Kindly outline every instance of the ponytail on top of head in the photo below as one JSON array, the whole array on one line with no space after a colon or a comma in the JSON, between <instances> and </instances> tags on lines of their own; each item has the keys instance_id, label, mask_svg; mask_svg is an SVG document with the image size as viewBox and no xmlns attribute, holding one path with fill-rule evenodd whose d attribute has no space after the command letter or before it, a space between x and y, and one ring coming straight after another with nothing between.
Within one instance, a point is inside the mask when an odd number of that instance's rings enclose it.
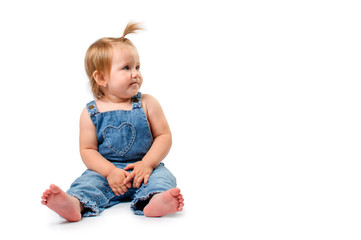
<instances>
[{"instance_id":1,"label":"ponytail on top of head","mask_svg":"<svg viewBox=\"0 0 361 240\"><path fill-rule=\"evenodd\" d=\"M122 38L126 38L124 37L129 34L135 33L140 30L143 30L143 28L142 28L140 23L129 22L124 30L122 37Z\"/></svg>"}]
</instances>

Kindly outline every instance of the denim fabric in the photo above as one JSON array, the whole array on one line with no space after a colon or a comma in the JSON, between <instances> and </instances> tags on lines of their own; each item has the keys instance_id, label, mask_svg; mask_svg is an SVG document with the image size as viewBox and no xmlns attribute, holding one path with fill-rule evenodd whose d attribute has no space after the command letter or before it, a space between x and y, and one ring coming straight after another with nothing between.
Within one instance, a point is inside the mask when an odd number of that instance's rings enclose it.
<instances>
[{"instance_id":1,"label":"denim fabric","mask_svg":"<svg viewBox=\"0 0 361 240\"><path fill-rule=\"evenodd\" d=\"M98 144L98 150L102 156L114 164L118 168L124 169L127 164L136 162L141 160L151 147L153 139L145 113L141 105L141 92L132 98L132 110L127 111L123 110L119 110L106 112L98 112L95 101L92 101L87 104L87 109L96 128ZM153 195L167 190L176 187L176 179L169 170L165 168L162 162L153 171L146 186L143 183L139 189L131 188L124 195L116 196L109 186L107 180L103 176L96 172L88 169L78 178L72 184L70 188L67 192L70 196L76 197L83 204L84 208L83 217L98 215L105 209L121 202L132 201L131 206L132 211L138 215L143 215L143 209Z\"/></svg>"},{"instance_id":2,"label":"denim fabric","mask_svg":"<svg viewBox=\"0 0 361 240\"><path fill-rule=\"evenodd\" d=\"M141 105L141 94L140 92L132 98L132 110L128 111L124 110L120 110L104 112L98 112L95 101L92 101L87 104L87 107L90 117L96 128L98 144L98 151L107 159L112 162L115 161L137 161L141 160L151 147L153 139L149 126L147 118Z\"/></svg>"},{"instance_id":3,"label":"denim fabric","mask_svg":"<svg viewBox=\"0 0 361 240\"><path fill-rule=\"evenodd\" d=\"M69 195L75 197L80 200L84 207L83 217L98 215L107 208L122 202L127 202L132 201L131 206L132 211L137 215L143 215L143 209L149 201L150 198L155 194L163 192L176 186L176 179L168 169L164 167L164 163L160 163L158 167L155 168L149 179L149 181L145 186L143 183L139 189L131 187L124 195L116 196L110 188L106 179L98 173L87 169L80 177L73 182L70 188L67 192ZM116 167L123 169L128 163L115 163Z\"/></svg>"}]
</instances>

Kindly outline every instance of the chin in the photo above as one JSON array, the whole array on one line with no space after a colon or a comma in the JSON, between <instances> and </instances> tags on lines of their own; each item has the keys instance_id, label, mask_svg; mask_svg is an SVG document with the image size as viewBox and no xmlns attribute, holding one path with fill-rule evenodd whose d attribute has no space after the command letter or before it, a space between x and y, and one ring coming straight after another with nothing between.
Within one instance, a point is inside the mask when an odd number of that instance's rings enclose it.
<instances>
[{"instance_id":1,"label":"chin","mask_svg":"<svg viewBox=\"0 0 361 240\"><path fill-rule=\"evenodd\" d=\"M135 96L138 92L140 88L138 87L136 88L135 88L129 91L129 93L131 96L131 97Z\"/></svg>"}]
</instances>

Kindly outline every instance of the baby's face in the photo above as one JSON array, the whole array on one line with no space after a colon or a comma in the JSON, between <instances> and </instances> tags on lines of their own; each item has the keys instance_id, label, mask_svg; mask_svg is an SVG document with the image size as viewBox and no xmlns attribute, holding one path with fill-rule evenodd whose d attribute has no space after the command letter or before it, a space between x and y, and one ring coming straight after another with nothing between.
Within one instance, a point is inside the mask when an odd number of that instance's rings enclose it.
<instances>
[{"instance_id":1,"label":"baby's face","mask_svg":"<svg viewBox=\"0 0 361 240\"><path fill-rule=\"evenodd\" d=\"M142 76L140 72L140 62L138 53L136 48L131 46L125 45L114 46L113 58L110 73L107 79L107 89L109 93L116 96L120 98L129 98L137 94L142 84L143 80Z\"/></svg>"}]
</instances>

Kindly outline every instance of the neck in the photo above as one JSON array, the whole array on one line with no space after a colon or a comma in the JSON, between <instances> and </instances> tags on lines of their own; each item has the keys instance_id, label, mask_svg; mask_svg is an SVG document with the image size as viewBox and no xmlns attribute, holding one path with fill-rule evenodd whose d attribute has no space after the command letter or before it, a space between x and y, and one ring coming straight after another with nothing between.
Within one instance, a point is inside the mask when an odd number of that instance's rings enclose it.
<instances>
[{"instance_id":1,"label":"neck","mask_svg":"<svg viewBox=\"0 0 361 240\"><path fill-rule=\"evenodd\" d=\"M105 102L120 104L121 103L125 103L129 102L131 98L120 98L116 96L107 94L101 99Z\"/></svg>"}]
</instances>

